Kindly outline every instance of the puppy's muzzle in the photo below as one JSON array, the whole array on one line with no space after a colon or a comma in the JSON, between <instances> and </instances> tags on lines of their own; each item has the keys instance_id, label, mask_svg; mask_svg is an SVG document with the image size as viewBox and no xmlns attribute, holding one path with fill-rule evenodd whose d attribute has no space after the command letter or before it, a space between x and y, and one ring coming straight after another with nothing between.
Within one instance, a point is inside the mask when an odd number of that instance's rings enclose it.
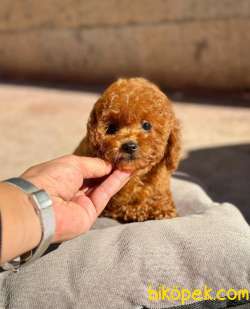
<instances>
[{"instance_id":1,"label":"puppy's muzzle","mask_svg":"<svg viewBox=\"0 0 250 309\"><path fill-rule=\"evenodd\" d=\"M136 142L132 141L128 141L128 142L122 144L121 148L123 152L130 154L131 154L135 153L138 148L138 144Z\"/></svg>"}]
</instances>

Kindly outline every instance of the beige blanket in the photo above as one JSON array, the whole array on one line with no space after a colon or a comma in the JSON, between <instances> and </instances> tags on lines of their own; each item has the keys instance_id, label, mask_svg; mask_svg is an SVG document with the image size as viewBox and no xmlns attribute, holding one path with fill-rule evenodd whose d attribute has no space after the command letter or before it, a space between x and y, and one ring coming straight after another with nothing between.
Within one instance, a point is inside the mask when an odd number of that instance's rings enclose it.
<instances>
[{"instance_id":1,"label":"beige blanket","mask_svg":"<svg viewBox=\"0 0 250 309\"><path fill-rule=\"evenodd\" d=\"M173 179L172 184L175 200L180 217L175 219L140 223L120 224L110 219L102 218L97 220L93 230L75 239L63 243L54 251L44 256L32 264L25 267L17 273L6 274L2 281L0 303L3 307L24 309L29 308L140 308L166 308L178 305L197 303L196 308L205 308L207 302L197 298L188 297L188 293L198 289L203 291L206 287L212 289L211 295L216 296L216 292L221 289L228 290L250 289L250 228L236 207L228 203L222 204L214 203L198 185L185 180ZM221 300L218 306L208 308L225 308L229 300Z\"/></svg>"}]
</instances>

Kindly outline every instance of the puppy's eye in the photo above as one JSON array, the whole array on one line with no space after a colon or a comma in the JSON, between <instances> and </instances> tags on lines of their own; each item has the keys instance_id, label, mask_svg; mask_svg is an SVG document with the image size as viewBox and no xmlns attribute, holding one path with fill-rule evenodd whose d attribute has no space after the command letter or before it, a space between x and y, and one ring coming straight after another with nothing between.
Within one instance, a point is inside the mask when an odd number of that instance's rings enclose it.
<instances>
[{"instance_id":1,"label":"puppy's eye","mask_svg":"<svg viewBox=\"0 0 250 309\"><path fill-rule=\"evenodd\" d=\"M119 129L117 124L115 123L109 123L109 124L106 130L106 134L107 134L111 135L116 133L118 130Z\"/></svg>"},{"instance_id":2,"label":"puppy's eye","mask_svg":"<svg viewBox=\"0 0 250 309\"><path fill-rule=\"evenodd\" d=\"M152 127L152 126L149 122L145 121L143 121L142 126L142 127L145 131L149 131Z\"/></svg>"}]
</instances>

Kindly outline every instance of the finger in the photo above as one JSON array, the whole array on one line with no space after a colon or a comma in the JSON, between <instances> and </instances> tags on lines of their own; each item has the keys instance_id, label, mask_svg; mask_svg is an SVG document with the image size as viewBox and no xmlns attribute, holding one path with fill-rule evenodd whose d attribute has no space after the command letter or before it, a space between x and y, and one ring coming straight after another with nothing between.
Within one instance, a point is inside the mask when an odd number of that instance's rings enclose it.
<instances>
[{"instance_id":1,"label":"finger","mask_svg":"<svg viewBox=\"0 0 250 309\"><path fill-rule=\"evenodd\" d=\"M82 218L84 222L83 226L82 226L84 231L87 231L92 225L95 221L97 217L97 212L95 207L92 201L84 194L78 196L73 199L73 202L77 204L83 209Z\"/></svg>"},{"instance_id":2,"label":"finger","mask_svg":"<svg viewBox=\"0 0 250 309\"><path fill-rule=\"evenodd\" d=\"M55 211L56 227L55 234L53 238L53 242L60 242L66 240L71 239L83 233L88 231L95 221L97 217L96 209L92 202L83 194L83 195L76 197L71 201L62 203L54 203L53 207Z\"/></svg>"},{"instance_id":3,"label":"finger","mask_svg":"<svg viewBox=\"0 0 250 309\"><path fill-rule=\"evenodd\" d=\"M92 178L101 177L106 175L110 173L112 169L112 165L109 163L99 158L85 157L74 156L78 162L79 166L81 169L83 176L83 178Z\"/></svg>"},{"instance_id":4,"label":"finger","mask_svg":"<svg viewBox=\"0 0 250 309\"><path fill-rule=\"evenodd\" d=\"M96 208L98 216L100 214L105 207L112 196L116 194L129 179L130 175L130 173L121 171L119 170L115 170L109 177L92 192L89 196Z\"/></svg>"},{"instance_id":5,"label":"finger","mask_svg":"<svg viewBox=\"0 0 250 309\"><path fill-rule=\"evenodd\" d=\"M101 177L106 175L110 173L112 169L112 165L110 163L99 158L89 157L84 157L73 155L66 155L61 157L60 157L53 160L42 163L36 166L41 168L56 163L66 163L74 166L80 168L83 175L83 178L90 178Z\"/></svg>"}]
</instances>

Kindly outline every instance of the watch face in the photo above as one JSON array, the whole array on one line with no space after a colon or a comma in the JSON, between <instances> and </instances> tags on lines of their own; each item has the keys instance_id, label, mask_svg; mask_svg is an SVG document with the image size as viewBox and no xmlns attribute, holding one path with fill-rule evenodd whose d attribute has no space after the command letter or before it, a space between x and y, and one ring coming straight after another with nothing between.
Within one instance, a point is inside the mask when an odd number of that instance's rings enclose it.
<instances>
[{"instance_id":1,"label":"watch face","mask_svg":"<svg viewBox=\"0 0 250 309\"><path fill-rule=\"evenodd\" d=\"M43 190L38 190L40 191L33 192L30 196L35 203L36 204L35 206L40 210L48 208L52 206L52 202L48 194Z\"/></svg>"},{"instance_id":2,"label":"watch face","mask_svg":"<svg viewBox=\"0 0 250 309\"><path fill-rule=\"evenodd\" d=\"M40 190L33 193L29 197L36 212L40 219L42 227L42 238L39 245L35 250L30 258L26 260L26 263L29 263L35 260L41 256L48 248L51 243L53 237L55 232L55 219L53 210L52 206L52 202L48 194L43 190Z\"/></svg>"}]
</instances>

